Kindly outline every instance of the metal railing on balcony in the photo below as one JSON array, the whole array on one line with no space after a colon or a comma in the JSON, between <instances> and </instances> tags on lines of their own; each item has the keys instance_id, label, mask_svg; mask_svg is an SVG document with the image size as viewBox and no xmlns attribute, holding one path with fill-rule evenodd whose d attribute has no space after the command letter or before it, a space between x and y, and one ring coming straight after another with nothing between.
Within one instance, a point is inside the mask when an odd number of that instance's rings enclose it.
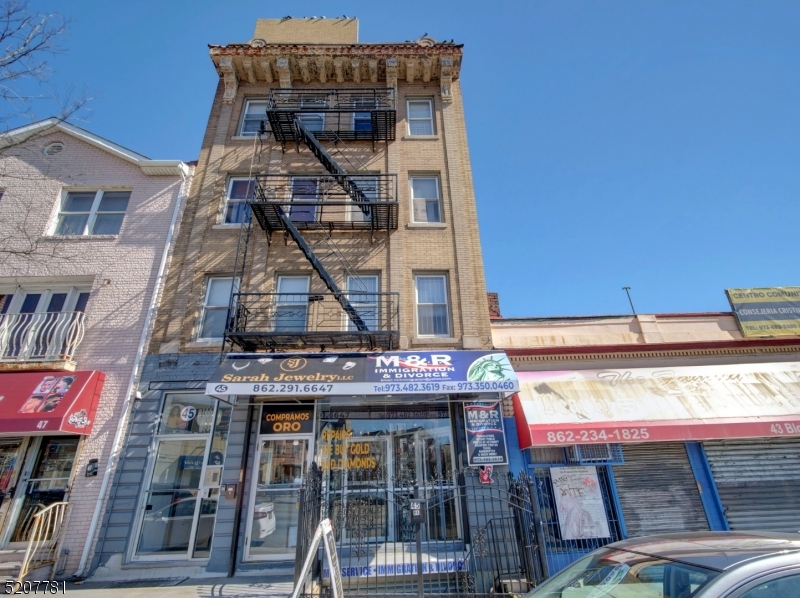
<instances>
[{"instance_id":1,"label":"metal railing on balcony","mask_svg":"<svg viewBox=\"0 0 800 598\"><path fill-rule=\"evenodd\" d=\"M31 361L68 361L72 359L78 346L83 339L85 330L84 324L85 316L84 312L49 312L47 313L14 313L0 314L0 362Z\"/></svg>"},{"instance_id":2,"label":"metal railing on balcony","mask_svg":"<svg viewBox=\"0 0 800 598\"><path fill-rule=\"evenodd\" d=\"M296 131L293 122L295 114L318 139L353 141L395 140L396 110L395 90L391 88L339 88L334 89L279 89L271 91L266 110L272 131L279 142L297 141Z\"/></svg>"},{"instance_id":3,"label":"metal railing on balcony","mask_svg":"<svg viewBox=\"0 0 800 598\"><path fill-rule=\"evenodd\" d=\"M298 348L343 348L396 349L399 339L399 294L392 292L373 292L359 291L345 293L349 302L357 313L367 330L360 330L337 300L334 293L234 293L233 298L233 309L226 333L228 341L245 352L264 350Z\"/></svg>"},{"instance_id":4,"label":"metal railing on balcony","mask_svg":"<svg viewBox=\"0 0 800 598\"><path fill-rule=\"evenodd\" d=\"M376 174L372 175L349 175L345 177L337 175L311 176L269 175L258 176L255 196L250 202L253 214L261 227L268 232L285 229L285 225L279 216L278 207L284 211L298 230L363 230L372 231L397 229L398 215L397 175Z\"/></svg>"}]
</instances>

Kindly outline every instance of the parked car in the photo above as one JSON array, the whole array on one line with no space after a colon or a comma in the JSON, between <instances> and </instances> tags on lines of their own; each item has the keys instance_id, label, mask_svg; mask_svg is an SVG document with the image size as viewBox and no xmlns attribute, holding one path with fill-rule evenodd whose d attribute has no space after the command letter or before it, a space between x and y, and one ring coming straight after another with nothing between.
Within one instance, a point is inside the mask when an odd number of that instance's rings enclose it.
<instances>
[{"instance_id":1,"label":"parked car","mask_svg":"<svg viewBox=\"0 0 800 598\"><path fill-rule=\"evenodd\" d=\"M156 510L147 511L144 519L139 548L140 551L155 552L165 552L184 551L188 547L197 499L193 496L185 498L181 498ZM216 511L216 502L204 503L205 511L200 513L195 543L196 547L210 547L210 542L213 531Z\"/></svg>"},{"instance_id":2,"label":"parked car","mask_svg":"<svg viewBox=\"0 0 800 598\"><path fill-rule=\"evenodd\" d=\"M595 551L574 563L544 582L530 594L531 598L800 598L800 535L765 532L697 532L640 537L611 544Z\"/></svg>"},{"instance_id":3,"label":"parked car","mask_svg":"<svg viewBox=\"0 0 800 598\"><path fill-rule=\"evenodd\" d=\"M254 508L252 532L252 544L255 546L261 545L264 539L275 531L276 527L276 522L274 508L274 503L270 502L260 502L255 504Z\"/></svg>"}]
</instances>

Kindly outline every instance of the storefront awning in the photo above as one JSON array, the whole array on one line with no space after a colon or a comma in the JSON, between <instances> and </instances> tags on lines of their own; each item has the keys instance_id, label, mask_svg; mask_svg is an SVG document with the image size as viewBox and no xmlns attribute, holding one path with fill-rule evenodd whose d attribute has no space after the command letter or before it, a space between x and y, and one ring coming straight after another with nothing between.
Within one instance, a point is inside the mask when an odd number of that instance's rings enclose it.
<instances>
[{"instance_id":1,"label":"storefront awning","mask_svg":"<svg viewBox=\"0 0 800 598\"><path fill-rule=\"evenodd\" d=\"M496 351L442 351L429 352L354 353L272 354L231 354L226 357L208 383L206 393L226 401L236 395L282 395L286 396L445 394L488 392L510 393L519 390L519 383L505 353Z\"/></svg>"},{"instance_id":2,"label":"storefront awning","mask_svg":"<svg viewBox=\"0 0 800 598\"><path fill-rule=\"evenodd\" d=\"M78 371L74 372L46 372L6 373L0 374L0 436L7 436L24 434L49 435L61 433L87 435L91 433L97 407L105 378L105 373L94 371Z\"/></svg>"},{"instance_id":3,"label":"storefront awning","mask_svg":"<svg viewBox=\"0 0 800 598\"><path fill-rule=\"evenodd\" d=\"M598 443L677 441L780 436L800 436L800 362L642 369L518 372L522 391L514 397L520 447Z\"/></svg>"}]
</instances>

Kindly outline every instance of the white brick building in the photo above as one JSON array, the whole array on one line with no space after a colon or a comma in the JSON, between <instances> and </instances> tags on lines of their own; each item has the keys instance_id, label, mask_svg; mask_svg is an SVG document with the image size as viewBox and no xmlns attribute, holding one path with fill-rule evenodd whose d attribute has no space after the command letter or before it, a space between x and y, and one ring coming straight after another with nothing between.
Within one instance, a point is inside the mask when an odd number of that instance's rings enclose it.
<instances>
[{"instance_id":1,"label":"white brick building","mask_svg":"<svg viewBox=\"0 0 800 598\"><path fill-rule=\"evenodd\" d=\"M68 502L71 507L59 564L60 578L80 574L90 554L108 484L107 469L136 390L134 383L168 261L170 248L189 181L190 167L182 162L152 160L55 118L11 131L0 138L0 388L0 561L19 561L31 532L34 515L52 503Z\"/></svg>"}]
</instances>

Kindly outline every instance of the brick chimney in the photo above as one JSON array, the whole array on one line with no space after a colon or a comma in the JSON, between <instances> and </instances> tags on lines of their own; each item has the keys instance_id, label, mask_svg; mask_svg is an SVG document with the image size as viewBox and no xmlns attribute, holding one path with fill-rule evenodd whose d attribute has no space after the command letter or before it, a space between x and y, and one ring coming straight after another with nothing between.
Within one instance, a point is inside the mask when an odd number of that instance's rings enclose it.
<instances>
[{"instance_id":1,"label":"brick chimney","mask_svg":"<svg viewBox=\"0 0 800 598\"><path fill-rule=\"evenodd\" d=\"M498 293L488 292L487 294L490 319L500 318L502 317L500 312L499 297Z\"/></svg>"}]
</instances>

